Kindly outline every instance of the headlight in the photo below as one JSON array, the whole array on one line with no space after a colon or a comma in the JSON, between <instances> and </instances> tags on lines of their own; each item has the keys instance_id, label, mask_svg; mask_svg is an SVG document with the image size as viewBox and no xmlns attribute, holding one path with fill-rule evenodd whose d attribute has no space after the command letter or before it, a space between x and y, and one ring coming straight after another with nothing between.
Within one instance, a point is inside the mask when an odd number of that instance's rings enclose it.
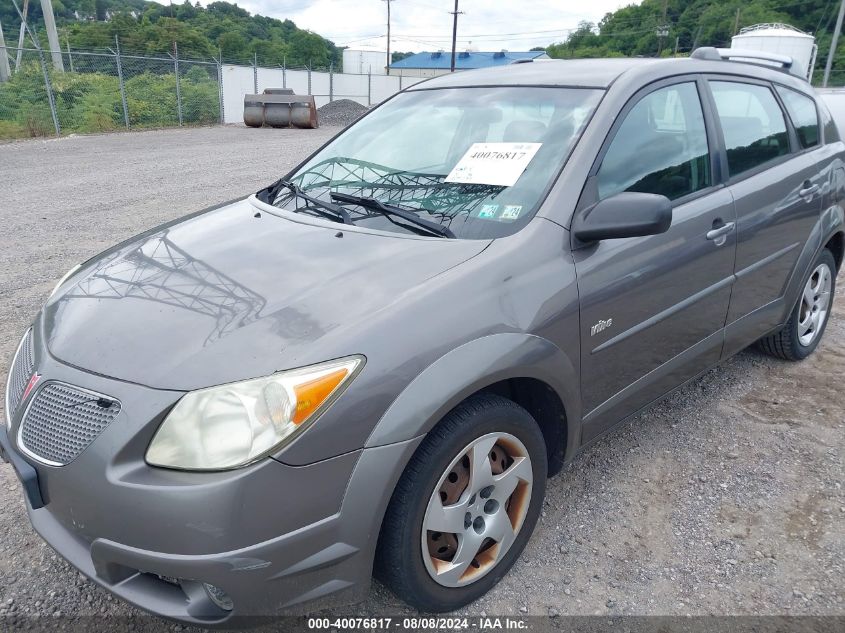
<instances>
[{"instance_id":1,"label":"headlight","mask_svg":"<svg viewBox=\"0 0 845 633\"><path fill-rule=\"evenodd\" d=\"M343 390L363 365L364 357L357 356L296 370L282 372L266 377L190 392L183 397L166 417L147 450L146 460L150 465L187 470L222 470L245 466L276 450L299 434L324 411Z\"/></svg>"},{"instance_id":2,"label":"headlight","mask_svg":"<svg viewBox=\"0 0 845 633\"><path fill-rule=\"evenodd\" d=\"M54 287L49 296L48 299L52 297L65 282L76 272L80 269L81 265L82 264L78 264L70 269L58 282Z\"/></svg>"}]
</instances>

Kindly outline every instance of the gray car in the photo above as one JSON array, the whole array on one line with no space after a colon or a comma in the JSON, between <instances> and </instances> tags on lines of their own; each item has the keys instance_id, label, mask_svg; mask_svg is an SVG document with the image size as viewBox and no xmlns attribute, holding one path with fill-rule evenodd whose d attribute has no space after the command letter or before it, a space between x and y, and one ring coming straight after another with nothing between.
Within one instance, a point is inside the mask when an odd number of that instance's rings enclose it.
<instances>
[{"instance_id":1,"label":"gray car","mask_svg":"<svg viewBox=\"0 0 845 633\"><path fill-rule=\"evenodd\" d=\"M39 535L82 573L121 598L153 613L204 626L227 625L240 615L290 613L364 598L374 572L404 601L423 611L451 611L476 599L500 581L524 548L541 512L546 480L612 427L756 341L762 350L786 360L800 361L818 346L832 307L836 275L843 258L844 146L826 108L806 82L782 69L724 59L716 49L701 49L691 59L558 61L454 74L419 83L395 96L326 144L292 172L257 194L159 226L79 265L60 281L20 343L8 379L2 447L21 479L31 520Z\"/></svg>"}]
</instances>

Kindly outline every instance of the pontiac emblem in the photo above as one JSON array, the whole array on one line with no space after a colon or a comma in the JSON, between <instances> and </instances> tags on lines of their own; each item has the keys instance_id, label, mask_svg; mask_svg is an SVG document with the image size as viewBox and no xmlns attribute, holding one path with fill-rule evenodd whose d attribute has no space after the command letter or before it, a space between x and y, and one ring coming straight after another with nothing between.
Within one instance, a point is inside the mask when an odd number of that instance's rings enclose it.
<instances>
[{"instance_id":1,"label":"pontiac emblem","mask_svg":"<svg viewBox=\"0 0 845 633\"><path fill-rule=\"evenodd\" d=\"M42 376L36 372L30 378L22 395L21 401L24 401L31 393Z\"/></svg>"}]
</instances>

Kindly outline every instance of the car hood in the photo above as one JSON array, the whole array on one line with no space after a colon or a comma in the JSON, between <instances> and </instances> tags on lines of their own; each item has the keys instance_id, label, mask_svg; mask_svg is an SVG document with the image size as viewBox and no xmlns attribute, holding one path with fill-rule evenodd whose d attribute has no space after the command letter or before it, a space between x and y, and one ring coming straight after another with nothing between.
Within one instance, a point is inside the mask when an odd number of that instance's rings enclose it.
<instances>
[{"instance_id":1,"label":"car hood","mask_svg":"<svg viewBox=\"0 0 845 633\"><path fill-rule=\"evenodd\" d=\"M40 323L50 353L60 361L98 374L162 389L190 390L258 376L363 351L355 347L355 325L379 318L379 313L418 288L420 284L482 252L489 241L419 238L364 231L303 217L282 217L258 210L251 200L243 200L154 230L126 242L87 262L46 304Z\"/></svg>"}]
</instances>

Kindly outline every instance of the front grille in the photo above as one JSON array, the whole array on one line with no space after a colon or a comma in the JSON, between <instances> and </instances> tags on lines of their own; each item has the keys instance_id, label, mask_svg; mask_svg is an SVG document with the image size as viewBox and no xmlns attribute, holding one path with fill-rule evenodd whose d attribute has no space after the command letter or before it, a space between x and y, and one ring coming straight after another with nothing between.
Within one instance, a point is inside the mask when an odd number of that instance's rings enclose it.
<instances>
[{"instance_id":1,"label":"front grille","mask_svg":"<svg viewBox=\"0 0 845 633\"><path fill-rule=\"evenodd\" d=\"M120 412L121 404L112 398L57 382L48 382L37 392L22 421L19 435L22 448L36 458L52 465L65 465L72 461L89 446Z\"/></svg>"},{"instance_id":2,"label":"front grille","mask_svg":"<svg viewBox=\"0 0 845 633\"><path fill-rule=\"evenodd\" d=\"M7 414L10 418L18 407L27 384L34 370L34 357L32 339L32 331L30 328L24 336L20 343L9 372L6 399Z\"/></svg>"}]
</instances>

